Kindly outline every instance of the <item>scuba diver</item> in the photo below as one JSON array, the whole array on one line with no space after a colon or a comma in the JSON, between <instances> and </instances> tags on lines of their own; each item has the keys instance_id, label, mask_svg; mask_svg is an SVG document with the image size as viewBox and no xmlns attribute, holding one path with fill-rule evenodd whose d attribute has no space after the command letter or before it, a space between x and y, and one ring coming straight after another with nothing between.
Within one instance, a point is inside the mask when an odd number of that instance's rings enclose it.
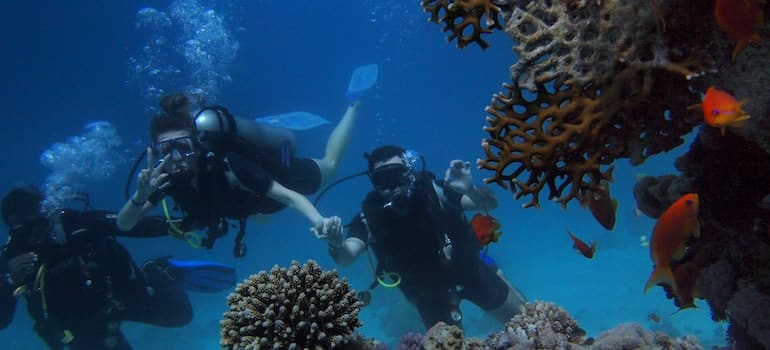
<instances>
[{"instance_id":1,"label":"scuba diver","mask_svg":"<svg viewBox=\"0 0 770 350\"><path fill-rule=\"evenodd\" d=\"M232 287L236 282L234 268L217 263L180 261L167 257L146 261L141 269L135 264L127 250L115 240L114 234L131 237L151 237L167 235L168 225L163 218L148 217L140 221L132 231L120 232L115 225L116 214L104 211L66 209L52 215L41 213L42 193L35 187L26 186L13 189L2 200L2 217L9 230L9 238L0 255L0 329L6 328L13 319L18 299L24 297L28 311L34 322L34 330L50 349L95 350L104 349L127 350L132 348L120 329L121 321L135 321L163 327L183 327L192 320L193 311L185 289L209 292L218 292Z\"/></svg>"},{"instance_id":2,"label":"scuba diver","mask_svg":"<svg viewBox=\"0 0 770 350\"><path fill-rule=\"evenodd\" d=\"M469 300L504 323L519 312L526 299L519 291L506 280L492 259L484 253L463 210L489 210L498 206L493 192L473 185L469 163L457 160L451 162L443 180L437 180L431 172L423 170L414 169L419 157L416 152L395 146L382 146L365 155L368 161L368 175L374 187L361 204L361 210L350 222L346 239L340 234L328 237L329 253L337 264L347 266L371 247L377 259L377 267L371 263L376 277L369 290L379 285L387 287L399 287L408 301L415 305L427 330L439 321L461 326L462 316L459 307L461 299ZM367 290L358 294L365 304L371 297Z\"/></svg>"},{"instance_id":3,"label":"scuba diver","mask_svg":"<svg viewBox=\"0 0 770 350\"><path fill-rule=\"evenodd\" d=\"M192 105L184 94L165 95L160 104L164 111L153 118L150 125L151 146L147 150L147 167L138 173L136 191L122 208L118 217L118 227L123 230L130 230L143 215L160 203L164 211L169 212L163 197L170 196L183 214L182 223L171 228L182 238L194 237L192 230L206 229L206 238L198 241L187 239L190 244L211 249L217 239L227 233L230 219L239 221L240 225L233 250L233 256L242 257L247 253L244 241L246 220L250 215L274 213L288 206L294 208L312 223L311 230L319 239L342 229L340 217L324 217L305 196L314 193L334 176L356 119L362 93L373 85L376 78L376 67L374 73L361 77L357 68L350 82L347 95L350 103L343 117L330 136L322 159L296 158L294 135L287 129L250 121L234 116L223 106L211 106L203 108L192 118ZM371 69L363 71L372 73Z\"/></svg>"}]
</instances>

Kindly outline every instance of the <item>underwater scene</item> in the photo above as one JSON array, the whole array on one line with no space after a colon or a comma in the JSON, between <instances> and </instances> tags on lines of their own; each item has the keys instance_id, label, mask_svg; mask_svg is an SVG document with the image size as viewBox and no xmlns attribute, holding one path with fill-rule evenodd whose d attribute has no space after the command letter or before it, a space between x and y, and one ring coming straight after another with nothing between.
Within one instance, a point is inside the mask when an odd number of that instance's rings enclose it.
<instances>
[{"instance_id":1,"label":"underwater scene","mask_svg":"<svg viewBox=\"0 0 770 350\"><path fill-rule=\"evenodd\" d=\"M761 82L770 80L770 4L764 0L329 0L154 0L72 1L4 3L0 21L3 55L1 152L2 242L0 257L0 344L1 349L314 349L770 349L770 90Z\"/></svg>"}]
</instances>

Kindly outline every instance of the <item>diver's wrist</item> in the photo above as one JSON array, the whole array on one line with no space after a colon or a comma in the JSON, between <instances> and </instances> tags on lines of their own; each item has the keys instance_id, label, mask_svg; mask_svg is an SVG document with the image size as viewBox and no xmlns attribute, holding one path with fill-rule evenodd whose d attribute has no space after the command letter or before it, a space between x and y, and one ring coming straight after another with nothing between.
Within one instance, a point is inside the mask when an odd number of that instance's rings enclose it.
<instances>
[{"instance_id":1,"label":"diver's wrist","mask_svg":"<svg viewBox=\"0 0 770 350\"><path fill-rule=\"evenodd\" d=\"M132 205L137 207L142 208L147 201L147 198L143 199L144 200L137 199L137 194L135 193L132 197L131 195L130 201Z\"/></svg>"}]
</instances>

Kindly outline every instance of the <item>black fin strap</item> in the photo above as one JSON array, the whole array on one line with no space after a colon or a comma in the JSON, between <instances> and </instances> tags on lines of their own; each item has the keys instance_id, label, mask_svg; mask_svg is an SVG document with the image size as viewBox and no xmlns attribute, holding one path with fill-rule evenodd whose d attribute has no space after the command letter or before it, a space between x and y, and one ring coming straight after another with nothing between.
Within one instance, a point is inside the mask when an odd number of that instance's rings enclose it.
<instances>
[{"instance_id":1,"label":"black fin strap","mask_svg":"<svg viewBox=\"0 0 770 350\"><path fill-rule=\"evenodd\" d=\"M239 258L244 257L247 253L247 247L243 240L245 236L246 232L245 228L246 224L246 218L242 218L239 222L239 230L237 235L234 241L233 253L234 257Z\"/></svg>"}]
</instances>

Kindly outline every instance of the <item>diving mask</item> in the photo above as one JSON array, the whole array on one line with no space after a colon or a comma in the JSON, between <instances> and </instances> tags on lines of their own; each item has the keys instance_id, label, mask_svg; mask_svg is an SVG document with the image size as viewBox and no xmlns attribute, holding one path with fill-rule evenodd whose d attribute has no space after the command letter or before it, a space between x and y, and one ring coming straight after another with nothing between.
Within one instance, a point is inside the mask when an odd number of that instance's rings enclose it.
<instances>
[{"instance_id":1,"label":"diving mask","mask_svg":"<svg viewBox=\"0 0 770 350\"><path fill-rule=\"evenodd\" d=\"M152 147L156 155L160 160L171 154L173 160L192 157L197 153L196 144L193 136L183 136L166 140L157 143Z\"/></svg>"},{"instance_id":2,"label":"diving mask","mask_svg":"<svg viewBox=\"0 0 770 350\"><path fill-rule=\"evenodd\" d=\"M391 209L401 214L405 214L408 208L410 199L414 191L414 184L415 178L410 168L402 164L396 163L382 166L374 170L370 175L372 182L377 190L383 197L385 202L382 208Z\"/></svg>"},{"instance_id":3,"label":"diving mask","mask_svg":"<svg viewBox=\"0 0 770 350\"><path fill-rule=\"evenodd\" d=\"M393 164L388 164L380 167L372 171L370 175L372 183L377 190L393 190L400 186L409 185L411 172L409 168L402 164L395 163Z\"/></svg>"}]
</instances>

